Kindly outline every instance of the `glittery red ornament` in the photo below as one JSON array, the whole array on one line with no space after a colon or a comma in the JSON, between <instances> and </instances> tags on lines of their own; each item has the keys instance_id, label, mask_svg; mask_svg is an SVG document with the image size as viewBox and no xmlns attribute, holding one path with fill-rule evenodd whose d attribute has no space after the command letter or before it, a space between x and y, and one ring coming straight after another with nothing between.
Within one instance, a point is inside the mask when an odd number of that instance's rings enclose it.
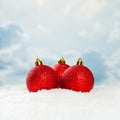
<instances>
[{"instance_id":1,"label":"glittery red ornament","mask_svg":"<svg viewBox=\"0 0 120 120\"><path fill-rule=\"evenodd\" d=\"M77 64L78 65L74 65L68 68L64 73L62 78L63 86L64 88L73 90L75 91L88 92L93 88L94 84L94 77L90 69L83 65L83 63L81 59L78 59Z\"/></svg>"},{"instance_id":2,"label":"glittery red ornament","mask_svg":"<svg viewBox=\"0 0 120 120\"><path fill-rule=\"evenodd\" d=\"M62 76L66 69L70 67L69 66L68 63L67 65L64 58L61 58L58 62L58 64L55 64L53 67L53 68L56 73L58 77L57 84L56 88L62 88L63 86L61 80L62 82Z\"/></svg>"},{"instance_id":3,"label":"glittery red ornament","mask_svg":"<svg viewBox=\"0 0 120 120\"><path fill-rule=\"evenodd\" d=\"M31 69L27 75L26 79L26 83L27 87L30 92L37 92L39 90L46 89L50 89L55 88L56 84L57 76L54 70L50 67L46 65L43 65L42 61L38 58L37 57L35 64L36 66Z\"/></svg>"}]
</instances>

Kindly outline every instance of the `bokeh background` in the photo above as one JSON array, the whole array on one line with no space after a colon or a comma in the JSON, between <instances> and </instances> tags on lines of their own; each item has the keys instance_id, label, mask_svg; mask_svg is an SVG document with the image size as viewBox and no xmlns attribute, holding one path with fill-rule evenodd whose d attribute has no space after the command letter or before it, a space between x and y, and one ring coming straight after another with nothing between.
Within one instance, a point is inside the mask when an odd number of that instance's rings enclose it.
<instances>
[{"instance_id":1,"label":"bokeh background","mask_svg":"<svg viewBox=\"0 0 120 120\"><path fill-rule=\"evenodd\" d=\"M34 65L34 60L38 57L42 59L44 64L52 66L58 62L59 58L64 57L67 63L71 65L75 65L77 60L80 56L84 61L85 65L91 69L94 75L95 79L95 85L99 85L115 87L120 87L120 1L118 0L56 0L6 0L0 0L0 86L1 88L7 85L25 85L25 79L28 72Z\"/></svg>"}]
</instances>

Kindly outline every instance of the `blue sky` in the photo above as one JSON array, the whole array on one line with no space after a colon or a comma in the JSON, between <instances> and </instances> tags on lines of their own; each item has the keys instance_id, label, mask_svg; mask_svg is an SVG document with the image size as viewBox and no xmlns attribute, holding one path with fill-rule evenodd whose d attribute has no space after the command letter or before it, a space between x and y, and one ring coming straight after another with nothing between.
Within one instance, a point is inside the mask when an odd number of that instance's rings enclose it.
<instances>
[{"instance_id":1,"label":"blue sky","mask_svg":"<svg viewBox=\"0 0 120 120\"><path fill-rule=\"evenodd\" d=\"M4 86L8 84L24 84L26 75L29 70L34 66L34 60L39 56L43 61L43 63L52 66L57 63L60 57L64 57L69 65L74 65L79 57L82 57L86 65L93 71L95 78L95 84L97 85L101 84L111 86L119 86L120 84L120 47L120 1L118 0L62 0L22 0L18 1L14 0L0 0L0 86Z\"/></svg>"}]
</instances>

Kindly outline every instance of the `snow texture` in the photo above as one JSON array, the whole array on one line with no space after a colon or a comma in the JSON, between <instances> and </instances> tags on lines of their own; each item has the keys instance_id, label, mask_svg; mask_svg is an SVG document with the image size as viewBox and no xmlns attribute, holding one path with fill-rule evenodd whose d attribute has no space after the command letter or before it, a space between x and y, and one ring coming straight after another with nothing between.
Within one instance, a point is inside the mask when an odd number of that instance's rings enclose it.
<instances>
[{"instance_id":1,"label":"snow texture","mask_svg":"<svg viewBox=\"0 0 120 120\"><path fill-rule=\"evenodd\" d=\"M62 89L43 90L35 93L29 93L27 89L23 86L21 87L7 87L3 89L0 89L0 120L120 120L120 114L119 116L120 106L120 88L108 88L101 86L94 87L89 93L74 92L74 91Z\"/></svg>"}]
</instances>

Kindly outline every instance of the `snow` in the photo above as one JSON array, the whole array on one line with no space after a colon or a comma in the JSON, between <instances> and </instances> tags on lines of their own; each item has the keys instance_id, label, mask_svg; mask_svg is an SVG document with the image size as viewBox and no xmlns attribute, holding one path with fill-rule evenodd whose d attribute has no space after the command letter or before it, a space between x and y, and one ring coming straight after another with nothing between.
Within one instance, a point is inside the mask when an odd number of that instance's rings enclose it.
<instances>
[{"instance_id":1,"label":"snow","mask_svg":"<svg viewBox=\"0 0 120 120\"><path fill-rule=\"evenodd\" d=\"M95 87L88 93L75 92L70 90L60 89L45 90L39 91L35 93L29 93L25 86L17 86L15 87L9 87L1 88L0 91L0 120L119 120L120 118L119 112L120 110L120 88L110 88L101 86L97 86Z\"/></svg>"}]
</instances>

